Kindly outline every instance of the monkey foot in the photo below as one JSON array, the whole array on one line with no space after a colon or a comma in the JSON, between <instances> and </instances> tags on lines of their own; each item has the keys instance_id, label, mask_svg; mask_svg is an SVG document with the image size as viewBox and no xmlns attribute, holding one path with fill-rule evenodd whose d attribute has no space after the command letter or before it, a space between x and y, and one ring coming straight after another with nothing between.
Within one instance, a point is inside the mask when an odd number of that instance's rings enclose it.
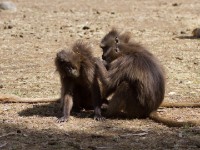
<instances>
[{"instance_id":1,"label":"monkey foot","mask_svg":"<svg viewBox=\"0 0 200 150\"><path fill-rule=\"evenodd\" d=\"M62 117L58 119L57 118L57 123L67 122L68 121L68 117L63 117L65 116Z\"/></svg>"},{"instance_id":2,"label":"monkey foot","mask_svg":"<svg viewBox=\"0 0 200 150\"><path fill-rule=\"evenodd\" d=\"M105 121L106 120L105 117L104 117L100 115L95 115L94 118L94 120L99 121Z\"/></svg>"}]
</instances>

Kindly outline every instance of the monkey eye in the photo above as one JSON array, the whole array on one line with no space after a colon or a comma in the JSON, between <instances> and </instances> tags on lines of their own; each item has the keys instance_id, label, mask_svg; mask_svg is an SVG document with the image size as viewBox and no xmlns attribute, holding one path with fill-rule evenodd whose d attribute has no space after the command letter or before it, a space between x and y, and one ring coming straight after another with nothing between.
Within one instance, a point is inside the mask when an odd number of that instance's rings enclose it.
<instances>
[{"instance_id":1,"label":"monkey eye","mask_svg":"<svg viewBox=\"0 0 200 150\"><path fill-rule=\"evenodd\" d=\"M115 37L115 43L118 44L119 44L119 40L118 37Z\"/></svg>"}]
</instances>

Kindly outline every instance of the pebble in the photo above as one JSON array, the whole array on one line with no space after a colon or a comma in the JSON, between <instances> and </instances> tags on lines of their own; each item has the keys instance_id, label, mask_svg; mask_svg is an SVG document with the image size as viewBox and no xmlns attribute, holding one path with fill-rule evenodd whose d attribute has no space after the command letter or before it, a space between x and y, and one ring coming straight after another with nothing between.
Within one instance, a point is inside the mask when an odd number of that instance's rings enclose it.
<instances>
[{"instance_id":1,"label":"pebble","mask_svg":"<svg viewBox=\"0 0 200 150\"><path fill-rule=\"evenodd\" d=\"M168 95L175 95L177 93L175 92L169 92Z\"/></svg>"},{"instance_id":2,"label":"pebble","mask_svg":"<svg viewBox=\"0 0 200 150\"><path fill-rule=\"evenodd\" d=\"M184 31L179 32L182 34L186 34L186 32Z\"/></svg>"},{"instance_id":3,"label":"pebble","mask_svg":"<svg viewBox=\"0 0 200 150\"><path fill-rule=\"evenodd\" d=\"M9 10L16 11L17 9L16 5L12 2L8 1L4 1L6 2L1 2L0 5L0 9L5 10Z\"/></svg>"},{"instance_id":4,"label":"pebble","mask_svg":"<svg viewBox=\"0 0 200 150\"><path fill-rule=\"evenodd\" d=\"M81 29L86 30L90 29L90 27L86 26L85 26Z\"/></svg>"}]
</instances>

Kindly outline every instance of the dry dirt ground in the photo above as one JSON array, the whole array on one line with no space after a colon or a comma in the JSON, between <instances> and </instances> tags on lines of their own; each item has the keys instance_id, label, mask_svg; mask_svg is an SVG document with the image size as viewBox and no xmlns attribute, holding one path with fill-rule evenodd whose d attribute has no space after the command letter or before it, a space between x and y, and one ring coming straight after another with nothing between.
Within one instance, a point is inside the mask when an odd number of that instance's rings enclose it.
<instances>
[{"instance_id":1,"label":"dry dirt ground","mask_svg":"<svg viewBox=\"0 0 200 150\"><path fill-rule=\"evenodd\" d=\"M154 54L158 57L166 69L167 79L167 83L165 101L191 101L200 100L200 40L191 37L191 33L193 29L200 26L200 4L199 0L121 0L76 0L12 0L17 6L16 12L0 10L0 93L9 94L14 94L23 97L58 97L60 92L59 74L55 73L54 59L57 52L63 48L67 48L71 46L75 40L80 39L90 42L93 47L94 55L101 57L101 51L98 46L101 39L113 26L133 32L132 33L135 41L143 44ZM161 124L156 123L149 119L141 120L135 119L131 120L121 119L110 120L108 119L104 122L96 122L91 117L91 112L74 113L69 122L58 124L56 122L59 110L58 104L24 104L8 103L4 104L0 103L0 149L100 149L166 149L200 149L200 127L169 128ZM175 119L179 121L188 120L195 120L200 121L200 108L187 108L181 109L173 108L169 109L165 108L158 112L164 116ZM85 26L90 28L86 30L82 29Z\"/></svg>"}]
</instances>

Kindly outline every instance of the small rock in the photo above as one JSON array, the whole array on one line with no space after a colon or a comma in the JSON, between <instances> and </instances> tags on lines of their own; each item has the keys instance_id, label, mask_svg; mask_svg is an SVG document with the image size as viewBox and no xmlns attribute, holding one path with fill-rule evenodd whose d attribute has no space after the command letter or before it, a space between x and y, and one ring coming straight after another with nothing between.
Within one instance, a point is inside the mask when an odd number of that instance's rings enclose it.
<instances>
[{"instance_id":1,"label":"small rock","mask_svg":"<svg viewBox=\"0 0 200 150\"><path fill-rule=\"evenodd\" d=\"M200 63L198 61L194 61L194 64L197 65Z\"/></svg>"},{"instance_id":2,"label":"small rock","mask_svg":"<svg viewBox=\"0 0 200 150\"><path fill-rule=\"evenodd\" d=\"M48 145L56 145L58 143L55 141L50 141L49 140Z\"/></svg>"},{"instance_id":3,"label":"small rock","mask_svg":"<svg viewBox=\"0 0 200 150\"><path fill-rule=\"evenodd\" d=\"M100 13L97 9L96 14L100 14Z\"/></svg>"},{"instance_id":4,"label":"small rock","mask_svg":"<svg viewBox=\"0 0 200 150\"><path fill-rule=\"evenodd\" d=\"M178 60L183 60L183 58L176 56L178 57L174 57Z\"/></svg>"},{"instance_id":5,"label":"small rock","mask_svg":"<svg viewBox=\"0 0 200 150\"><path fill-rule=\"evenodd\" d=\"M11 29L15 26L11 25L7 25L9 26L4 26L4 29Z\"/></svg>"},{"instance_id":6,"label":"small rock","mask_svg":"<svg viewBox=\"0 0 200 150\"><path fill-rule=\"evenodd\" d=\"M115 12L111 12L111 14L115 14Z\"/></svg>"},{"instance_id":7,"label":"small rock","mask_svg":"<svg viewBox=\"0 0 200 150\"><path fill-rule=\"evenodd\" d=\"M182 34L186 34L186 32L184 31L179 32Z\"/></svg>"},{"instance_id":8,"label":"small rock","mask_svg":"<svg viewBox=\"0 0 200 150\"><path fill-rule=\"evenodd\" d=\"M11 29L13 28L13 25L7 25L9 26L6 28Z\"/></svg>"},{"instance_id":9,"label":"small rock","mask_svg":"<svg viewBox=\"0 0 200 150\"><path fill-rule=\"evenodd\" d=\"M86 30L90 29L90 27L86 26L85 26L81 29Z\"/></svg>"},{"instance_id":10,"label":"small rock","mask_svg":"<svg viewBox=\"0 0 200 150\"><path fill-rule=\"evenodd\" d=\"M5 10L9 10L16 11L17 10L16 5L12 2L6 1L1 3L0 4L0 9Z\"/></svg>"},{"instance_id":11,"label":"small rock","mask_svg":"<svg viewBox=\"0 0 200 150\"><path fill-rule=\"evenodd\" d=\"M19 129L18 128L17 133L21 133L23 132Z\"/></svg>"},{"instance_id":12,"label":"small rock","mask_svg":"<svg viewBox=\"0 0 200 150\"><path fill-rule=\"evenodd\" d=\"M178 6L181 5L177 3L173 3L172 6Z\"/></svg>"},{"instance_id":13,"label":"small rock","mask_svg":"<svg viewBox=\"0 0 200 150\"><path fill-rule=\"evenodd\" d=\"M177 93L175 92L169 92L168 95L175 95Z\"/></svg>"},{"instance_id":14,"label":"small rock","mask_svg":"<svg viewBox=\"0 0 200 150\"><path fill-rule=\"evenodd\" d=\"M172 40L176 40L176 38L172 38Z\"/></svg>"},{"instance_id":15,"label":"small rock","mask_svg":"<svg viewBox=\"0 0 200 150\"><path fill-rule=\"evenodd\" d=\"M3 88L3 85L0 85L0 88Z\"/></svg>"},{"instance_id":16,"label":"small rock","mask_svg":"<svg viewBox=\"0 0 200 150\"><path fill-rule=\"evenodd\" d=\"M179 134L178 132L178 137L181 138L183 137L183 133L181 131Z\"/></svg>"}]
</instances>

